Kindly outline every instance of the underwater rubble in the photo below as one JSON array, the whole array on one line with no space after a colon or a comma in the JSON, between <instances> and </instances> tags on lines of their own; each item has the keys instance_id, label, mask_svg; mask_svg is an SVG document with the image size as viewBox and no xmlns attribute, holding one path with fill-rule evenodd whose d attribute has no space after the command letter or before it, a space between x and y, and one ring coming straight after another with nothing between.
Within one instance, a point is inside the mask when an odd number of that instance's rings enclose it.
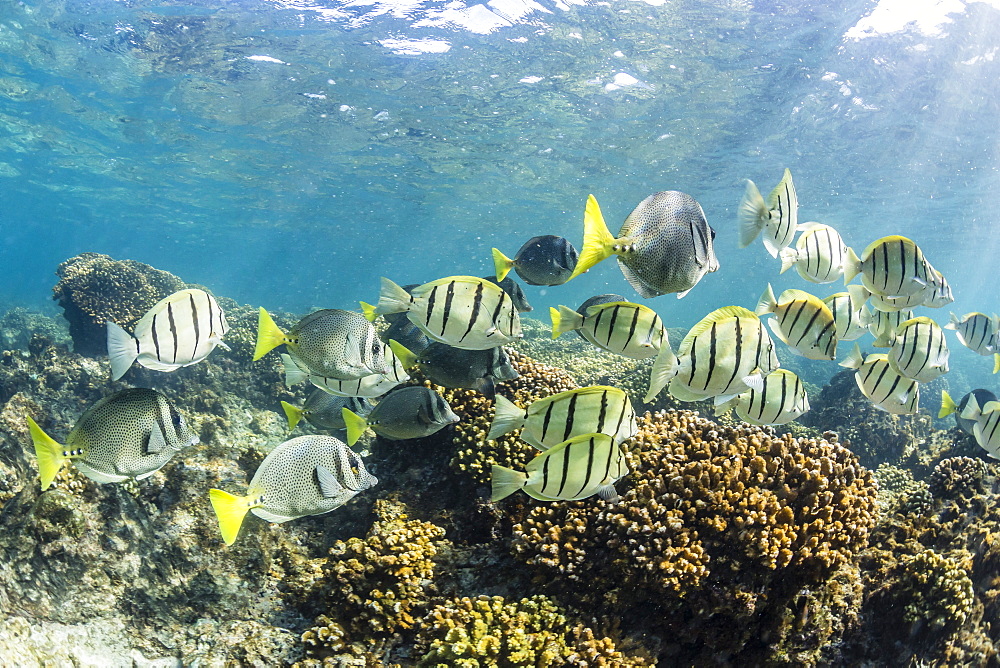
<instances>
[{"instance_id":1,"label":"underwater rubble","mask_svg":"<svg viewBox=\"0 0 1000 668\"><path fill-rule=\"evenodd\" d=\"M871 409L847 371L834 376L797 427L776 429L711 418L708 404L678 405L664 393L653 406L639 403L649 365L618 358L567 337L552 342L545 327L526 320L525 338L508 350L520 378L500 384L499 392L521 404L584 384L607 383L628 389L639 412L639 434L624 445L631 473L618 485L621 499L543 502L518 494L496 504L488 503L491 465L523 467L535 452L512 433L486 443L493 402L474 390L436 388L462 420L429 437L400 442L366 436L366 462L380 482L334 512L276 525L248 516L237 543L224 546L208 497L209 488L241 489L270 449L290 436L279 402L302 403L308 390L286 387L275 356L252 362L257 309L218 295L232 327L222 348L197 365L162 374L138 367L113 383L103 347L103 323L109 316L128 326L158 300L188 283L143 264L86 253L60 264L55 292L64 320L20 310L1 317L5 349L0 356L0 651L4 665L597 666L710 665L998 665L1000 599L1000 468L960 429L938 430L927 416L899 417ZM67 466L42 493L26 417L59 438L95 400L129 386L156 388L179 408L201 440L145 480L99 485ZM281 327L292 326L297 316L271 312ZM432 385L416 373L410 383Z\"/></svg>"}]
</instances>

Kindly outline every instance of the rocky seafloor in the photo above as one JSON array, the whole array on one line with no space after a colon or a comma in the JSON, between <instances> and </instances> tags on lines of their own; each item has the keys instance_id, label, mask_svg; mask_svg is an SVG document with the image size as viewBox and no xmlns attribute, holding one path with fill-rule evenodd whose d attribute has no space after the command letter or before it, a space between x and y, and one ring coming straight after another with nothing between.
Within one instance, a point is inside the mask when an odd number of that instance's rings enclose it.
<instances>
[{"instance_id":1,"label":"rocky seafloor","mask_svg":"<svg viewBox=\"0 0 1000 668\"><path fill-rule=\"evenodd\" d=\"M308 390L285 388L276 354L251 362L257 308L217 296L230 319L229 352L218 348L205 362L167 374L136 368L114 383L102 348L104 320L111 318L128 328L158 299L185 285L181 279L137 263L87 253L61 264L54 295L65 313L57 318L12 308L0 320L0 585L0 665L153 666L193 665L412 666L999 665L1000 535L998 468L962 431L938 429L926 414L901 418L872 409L845 371L811 398L813 409L796 425L770 430L712 417L704 405L641 404L647 365L596 352L574 336L550 341L546 327L532 325L510 355L522 378L502 385L500 392L522 403L578 385L613 384L629 390L640 417L638 435L625 445L631 474L618 483L619 501L539 502L520 493L495 505L488 502L490 464L524 466L534 451L511 435L483 444L492 414L491 401L474 391L439 389L462 420L429 438L400 442L371 438L366 460L381 482L335 512L276 525L249 515L234 546L223 545L207 494L212 486L240 494L266 452L290 436L278 402L302 402ZM202 439L145 481L98 485L67 466L48 490L41 493L26 416L60 440L95 400L127 386L153 387L171 398ZM286 328L298 317L276 311L276 320Z\"/></svg>"}]
</instances>

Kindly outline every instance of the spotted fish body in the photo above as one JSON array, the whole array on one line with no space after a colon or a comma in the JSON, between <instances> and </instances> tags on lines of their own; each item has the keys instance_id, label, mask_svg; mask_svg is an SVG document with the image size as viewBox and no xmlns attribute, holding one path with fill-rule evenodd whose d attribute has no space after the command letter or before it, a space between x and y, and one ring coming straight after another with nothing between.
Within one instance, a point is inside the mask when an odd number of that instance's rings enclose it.
<instances>
[{"instance_id":1,"label":"spotted fish body","mask_svg":"<svg viewBox=\"0 0 1000 668\"><path fill-rule=\"evenodd\" d=\"M560 443L534 457L522 473L497 465L492 466L492 488L491 501L496 502L521 489L531 497L544 501L585 499L596 494L607 500L617 499L614 483L629 472L620 447L611 436L604 434L582 434Z\"/></svg>"},{"instance_id":2,"label":"spotted fish body","mask_svg":"<svg viewBox=\"0 0 1000 668\"><path fill-rule=\"evenodd\" d=\"M904 377L924 384L939 377L948 371L949 352L943 331L932 319L922 316L902 322L897 330L887 358L892 369Z\"/></svg>"},{"instance_id":3,"label":"spotted fish body","mask_svg":"<svg viewBox=\"0 0 1000 668\"><path fill-rule=\"evenodd\" d=\"M978 312L974 312L964 315L960 320L954 313L950 313L950 322L944 326L944 329L954 330L962 344L979 355L988 356L1000 351L1000 341L998 341L998 330L1000 330L1000 319Z\"/></svg>"},{"instance_id":4,"label":"spotted fish body","mask_svg":"<svg viewBox=\"0 0 1000 668\"><path fill-rule=\"evenodd\" d=\"M756 425L782 425L796 419L809 410L810 406L804 386L796 374L786 369L777 369L764 378L761 390L751 389L726 402L719 405L716 410L716 415L722 415L732 408L743 421Z\"/></svg>"},{"instance_id":5,"label":"spotted fish body","mask_svg":"<svg viewBox=\"0 0 1000 668\"><path fill-rule=\"evenodd\" d=\"M301 517L327 513L345 504L360 492L377 484L378 480L368 472L359 456L348 448L344 442L332 436L311 435L294 438L279 445L267 455L256 471L244 496L238 497L217 489L210 490L211 502L219 520L220 529L226 543L231 545L235 541L244 517L248 511L269 522L281 523Z\"/></svg>"},{"instance_id":6,"label":"spotted fish body","mask_svg":"<svg viewBox=\"0 0 1000 668\"><path fill-rule=\"evenodd\" d=\"M518 312L508 294L496 284L484 279L467 276L451 276L420 285L409 294L390 280L383 277L379 301L372 311L373 315L405 312L412 322L422 329L430 339L466 350L482 350L509 344L523 336Z\"/></svg>"},{"instance_id":7,"label":"spotted fish body","mask_svg":"<svg viewBox=\"0 0 1000 668\"><path fill-rule=\"evenodd\" d=\"M601 349L633 359L644 359L655 356L668 337L660 317L651 309L643 305L630 302L608 302L589 306L584 316L562 305L558 309L550 308L553 340L565 332L576 330L587 340Z\"/></svg>"},{"instance_id":8,"label":"spotted fish body","mask_svg":"<svg viewBox=\"0 0 1000 668\"><path fill-rule=\"evenodd\" d=\"M872 293L888 297L907 297L921 292L930 284L938 280L939 275L930 264L919 247L911 240L905 237L895 235L881 238L871 243L863 252L860 258L849 249L845 263L844 274L845 285L860 273L862 284Z\"/></svg>"},{"instance_id":9,"label":"spotted fish body","mask_svg":"<svg viewBox=\"0 0 1000 668\"><path fill-rule=\"evenodd\" d=\"M709 225L700 204L689 195L676 191L666 191L653 194L642 201L627 217L617 237L612 236L605 222L599 206L592 194L588 199L584 221L584 242L576 268L570 278L576 277L607 257L617 254L620 269L633 288L645 299L675 292L681 298L708 273L718 270L719 264L714 252L714 231Z\"/></svg>"},{"instance_id":10,"label":"spotted fish body","mask_svg":"<svg viewBox=\"0 0 1000 668\"><path fill-rule=\"evenodd\" d=\"M769 284L757 306L756 313L760 315L772 312L775 317L768 323L773 332L796 353L811 359L824 360L835 360L837 342L835 321L832 313L826 305L816 297L803 291L792 289L786 290L776 299Z\"/></svg>"},{"instance_id":11,"label":"spotted fish body","mask_svg":"<svg viewBox=\"0 0 1000 668\"><path fill-rule=\"evenodd\" d=\"M370 429L380 436L390 440L403 440L426 437L461 419L451 409L447 401L432 389L422 386L409 386L394 391L385 396L365 418L361 417L346 408L341 410L348 430L348 445L354 445L366 429Z\"/></svg>"},{"instance_id":12,"label":"spotted fish body","mask_svg":"<svg viewBox=\"0 0 1000 668\"><path fill-rule=\"evenodd\" d=\"M68 435L64 446L51 439L29 417L29 425L38 458L43 490L47 488L65 461L69 461L86 476L99 483L120 482L130 478L144 479L163 467L175 454L185 447L198 443L198 438L189 428L180 414L162 394L147 388L129 388L104 398L85 411Z\"/></svg>"},{"instance_id":13,"label":"spotted fish body","mask_svg":"<svg viewBox=\"0 0 1000 668\"><path fill-rule=\"evenodd\" d=\"M914 380L905 378L892 369L885 354L871 354L866 356L862 354L859 346L855 344L853 351L840 365L849 368L856 369L855 380L862 393L879 409L897 415L913 414L917 411L919 399L919 384Z\"/></svg>"},{"instance_id":14,"label":"spotted fish body","mask_svg":"<svg viewBox=\"0 0 1000 668\"><path fill-rule=\"evenodd\" d=\"M544 450L578 435L590 433L603 433L613 437L616 443L621 443L635 435L637 428L634 410L627 394L620 389L606 386L590 386L566 391L535 401L526 409L522 409L503 396L496 396L495 416L486 440L493 440L516 429L521 429L520 438L540 450Z\"/></svg>"},{"instance_id":15,"label":"spotted fish body","mask_svg":"<svg viewBox=\"0 0 1000 668\"><path fill-rule=\"evenodd\" d=\"M121 378L135 361L147 368L159 371L170 372L182 367L195 364L204 359L218 346L229 349L222 339L229 329L224 313L213 296L200 289L187 289L175 293L158 302L137 323L132 336L110 320L106 323L109 356L114 380Z\"/></svg>"},{"instance_id":16,"label":"spotted fish body","mask_svg":"<svg viewBox=\"0 0 1000 668\"><path fill-rule=\"evenodd\" d=\"M822 300L830 310L833 315L836 328L837 341L852 341L859 338L869 331L869 326L872 315L865 305L865 297L859 298L850 291L836 293L827 297ZM849 286L860 288L864 290L863 286Z\"/></svg>"},{"instance_id":17,"label":"spotted fish body","mask_svg":"<svg viewBox=\"0 0 1000 668\"><path fill-rule=\"evenodd\" d=\"M749 246L757 236L761 233L765 248L772 257L777 257L780 252L791 244L798 226L797 221L798 201L790 170L785 169L782 180L771 192L766 203L753 181L747 180L745 192L738 208L738 214L740 226L740 237L739 244L741 248Z\"/></svg>"},{"instance_id":18,"label":"spotted fish body","mask_svg":"<svg viewBox=\"0 0 1000 668\"><path fill-rule=\"evenodd\" d=\"M781 274L794 266L802 278L810 282L822 284L833 282L842 276L847 247L840 235L835 229L827 225L813 222L798 225L798 230L801 234L794 247L782 249L779 254L782 261Z\"/></svg>"}]
</instances>

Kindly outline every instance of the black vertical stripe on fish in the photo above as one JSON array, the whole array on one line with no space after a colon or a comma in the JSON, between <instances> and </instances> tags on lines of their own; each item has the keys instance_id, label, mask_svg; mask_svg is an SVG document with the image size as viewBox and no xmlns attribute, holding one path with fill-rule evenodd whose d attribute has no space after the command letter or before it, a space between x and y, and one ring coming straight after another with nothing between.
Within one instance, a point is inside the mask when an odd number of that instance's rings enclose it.
<instances>
[{"instance_id":1,"label":"black vertical stripe on fish","mask_svg":"<svg viewBox=\"0 0 1000 668\"><path fill-rule=\"evenodd\" d=\"M571 495L571 499L580 496L591 482L595 463L595 441L594 436L587 440L588 452L588 457L587 461L586 474L583 476L580 487L576 492Z\"/></svg>"},{"instance_id":2,"label":"black vertical stripe on fish","mask_svg":"<svg viewBox=\"0 0 1000 668\"><path fill-rule=\"evenodd\" d=\"M992 411L987 418L987 425L992 421L992 426L988 435L985 440L987 444L991 443L993 438L1000 423L1000 411Z\"/></svg>"},{"instance_id":3,"label":"black vertical stripe on fish","mask_svg":"<svg viewBox=\"0 0 1000 668\"><path fill-rule=\"evenodd\" d=\"M626 346L632 342L635 335L635 331L637 326L639 314L639 308L633 308L633 316L629 324L629 328L628 333L626 340L625 345Z\"/></svg>"},{"instance_id":4,"label":"black vertical stripe on fish","mask_svg":"<svg viewBox=\"0 0 1000 668\"><path fill-rule=\"evenodd\" d=\"M604 473L601 478L601 481L611 479L612 469L615 461L616 455L621 456L617 444L612 440L608 449L608 457L605 463L604 469Z\"/></svg>"},{"instance_id":5,"label":"black vertical stripe on fish","mask_svg":"<svg viewBox=\"0 0 1000 668\"><path fill-rule=\"evenodd\" d=\"M608 405L608 394L607 390L602 390L601 395L600 407L597 425L595 431L599 433L604 433L604 427Z\"/></svg>"},{"instance_id":6,"label":"black vertical stripe on fish","mask_svg":"<svg viewBox=\"0 0 1000 668\"><path fill-rule=\"evenodd\" d=\"M566 446L562 449L562 458L561 465L562 467L559 486L556 494L545 494L548 496L561 496L566 485L568 477L571 459L572 449L573 451L572 445ZM551 455L548 459L552 459Z\"/></svg>"},{"instance_id":7,"label":"black vertical stripe on fish","mask_svg":"<svg viewBox=\"0 0 1000 668\"><path fill-rule=\"evenodd\" d=\"M781 387L780 400L777 409L769 422L776 420L781 413L785 411L786 407L786 402L788 398L788 389L787 385L788 381L788 376L782 373L781 378ZM797 387L793 391L793 397L797 396ZM796 385L798 382L798 378L796 375Z\"/></svg>"},{"instance_id":8,"label":"black vertical stripe on fish","mask_svg":"<svg viewBox=\"0 0 1000 668\"><path fill-rule=\"evenodd\" d=\"M593 329L593 333L595 340L599 337L599 328L605 313L609 309L600 309L597 313L594 322Z\"/></svg>"},{"instance_id":9,"label":"black vertical stripe on fish","mask_svg":"<svg viewBox=\"0 0 1000 668\"><path fill-rule=\"evenodd\" d=\"M645 340L649 341L651 345L653 341L653 334L656 330L657 325L659 324L659 320L658 316L654 316L650 321L649 327L645 335ZM636 317L638 317L639 310L636 308ZM660 340L662 341L662 335Z\"/></svg>"},{"instance_id":10,"label":"black vertical stripe on fish","mask_svg":"<svg viewBox=\"0 0 1000 668\"><path fill-rule=\"evenodd\" d=\"M508 297L506 291L501 291L496 306L491 315L491 324L499 328L500 323L497 321L502 311ZM514 319L516 316L516 308L511 307L508 318L508 333L513 332L513 327Z\"/></svg>"},{"instance_id":11,"label":"black vertical stripe on fish","mask_svg":"<svg viewBox=\"0 0 1000 668\"><path fill-rule=\"evenodd\" d=\"M903 283L906 275L906 262L907 258L906 245L901 239L898 243L900 251L900 262L899 283L894 294L898 294L901 292Z\"/></svg>"},{"instance_id":12,"label":"black vertical stripe on fish","mask_svg":"<svg viewBox=\"0 0 1000 668\"><path fill-rule=\"evenodd\" d=\"M175 322L172 303L168 303L167 308L168 322L173 346L173 356L172 363L176 363L178 350L178 340L176 324Z\"/></svg>"},{"instance_id":13,"label":"black vertical stripe on fish","mask_svg":"<svg viewBox=\"0 0 1000 668\"><path fill-rule=\"evenodd\" d=\"M576 406L577 401L580 395L581 394L577 392L572 394L566 410L566 424L562 440L566 440L569 439L572 432L573 425L575 420Z\"/></svg>"},{"instance_id":14,"label":"black vertical stripe on fish","mask_svg":"<svg viewBox=\"0 0 1000 668\"><path fill-rule=\"evenodd\" d=\"M735 381L740 370L742 357L743 337L741 319L738 317L734 318L735 328L734 340L735 348L735 360L732 374L725 388L727 391ZM713 350L713 367L714 365L714 348Z\"/></svg>"},{"instance_id":15,"label":"black vertical stripe on fish","mask_svg":"<svg viewBox=\"0 0 1000 668\"><path fill-rule=\"evenodd\" d=\"M615 432L616 436L620 433L629 407L630 406L628 397L626 394L621 403L621 409L616 422Z\"/></svg>"},{"instance_id":16,"label":"black vertical stripe on fish","mask_svg":"<svg viewBox=\"0 0 1000 668\"><path fill-rule=\"evenodd\" d=\"M158 333L158 320L159 314L154 314L151 325L151 329L150 329L153 341L156 359L158 360L162 359L161 356Z\"/></svg>"},{"instance_id":17,"label":"black vertical stripe on fish","mask_svg":"<svg viewBox=\"0 0 1000 668\"><path fill-rule=\"evenodd\" d=\"M613 334L616 321L621 307L620 305L617 305L612 308L612 315L611 320L609 324L607 338L605 345L610 346L611 338Z\"/></svg>"},{"instance_id":18,"label":"black vertical stripe on fish","mask_svg":"<svg viewBox=\"0 0 1000 668\"><path fill-rule=\"evenodd\" d=\"M796 325L808 302L800 300L795 300L785 309L785 313L781 320L781 330L785 335L786 339L790 339L792 335L796 330ZM790 316L792 318L792 322L786 325L787 321ZM790 345L797 346L798 343Z\"/></svg>"},{"instance_id":19,"label":"black vertical stripe on fish","mask_svg":"<svg viewBox=\"0 0 1000 668\"><path fill-rule=\"evenodd\" d=\"M709 342L709 358L707 368L707 372L703 389L706 390L710 384L717 362L717 346L718 340L717 323L713 322L712 324Z\"/></svg>"},{"instance_id":20,"label":"black vertical stripe on fish","mask_svg":"<svg viewBox=\"0 0 1000 668\"><path fill-rule=\"evenodd\" d=\"M695 338L692 342L690 350L690 361L691 359L689 376L687 384L692 387L694 383L694 379L698 369L697 350L698 350L699 338Z\"/></svg>"},{"instance_id":21,"label":"black vertical stripe on fish","mask_svg":"<svg viewBox=\"0 0 1000 668\"><path fill-rule=\"evenodd\" d=\"M452 280L448 283L443 311L442 312L442 321L440 329L439 336L444 337L447 330L447 325L450 315L454 298L456 281Z\"/></svg>"},{"instance_id":22,"label":"black vertical stripe on fish","mask_svg":"<svg viewBox=\"0 0 1000 668\"><path fill-rule=\"evenodd\" d=\"M437 297L436 293L440 285L435 285L428 296L428 301L426 310L425 325L429 330L430 322L435 311ZM412 295L411 300L412 302Z\"/></svg>"},{"instance_id":23,"label":"black vertical stripe on fish","mask_svg":"<svg viewBox=\"0 0 1000 668\"><path fill-rule=\"evenodd\" d=\"M543 419L542 430L542 435L540 441L544 443L546 441L548 434L548 429L555 406L556 402L550 401L548 405Z\"/></svg>"},{"instance_id":24,"label":"black vertical stripe on fish","mask_svg":"<svg viewBox=\"0 0 1000 668\"><path fill-rule=\"evenodd\" d=\"M814 307L813 313L805 327L802 330L802 332L794 346L798 347L809 333L810 333L817 319L821 313L820 309ZM809 303L804 301L802 303L802 311L804 312ZM817 340L819 340L819 336L817 336Z\"/></svg>"},{"instance_id":25,"label":"black vertical stripe on fish","mask_svg":"<svg viewBox=\"0 0 1000 668\"><path fill-rule=\"evenodd\" d=\"M193 294L189 294L189 300L191 311L191 315L194 332L194 341L191 353L192 359L196 357L200 340L200 328L198 308Z\"/></svg>"},{"instance_id":26,"label":"black vertical stripe on fish","mask_svg":"<svg viewBox=\"0 0 1000 668\"><path fill-rule=\"evenodd\" d=\"M467 329L463 334L459 341L464 341L465 337L472 331L475 324L478 319L483 300L484 284L481 282L476 284L475 294L474 292L472 311ZM453 290L449 294L449 299L446 305L446 309L450 312L451 303L453 296Z\"/></svg>"}]
</instances>

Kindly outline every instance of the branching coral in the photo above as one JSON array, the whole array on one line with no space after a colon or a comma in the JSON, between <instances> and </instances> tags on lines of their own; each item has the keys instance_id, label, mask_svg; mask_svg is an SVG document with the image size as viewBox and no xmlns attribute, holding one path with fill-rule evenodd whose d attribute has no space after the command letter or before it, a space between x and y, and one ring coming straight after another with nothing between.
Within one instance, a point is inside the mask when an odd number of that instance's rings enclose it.
<instances>
[{"instance_id":1,"label":"branching coral","mask_svg":"<svg viewBox=\"0 0 1000 668\"><path fill-rule=\"evenodd\" d=\"M944 499L958 499L964 497L970 497L983 493L984 479L988 472L986 464L980 459L968 457L950 457L939 462L930 476L928 480L929 489L935 498Z\"/></svg>"}]
</instances>

